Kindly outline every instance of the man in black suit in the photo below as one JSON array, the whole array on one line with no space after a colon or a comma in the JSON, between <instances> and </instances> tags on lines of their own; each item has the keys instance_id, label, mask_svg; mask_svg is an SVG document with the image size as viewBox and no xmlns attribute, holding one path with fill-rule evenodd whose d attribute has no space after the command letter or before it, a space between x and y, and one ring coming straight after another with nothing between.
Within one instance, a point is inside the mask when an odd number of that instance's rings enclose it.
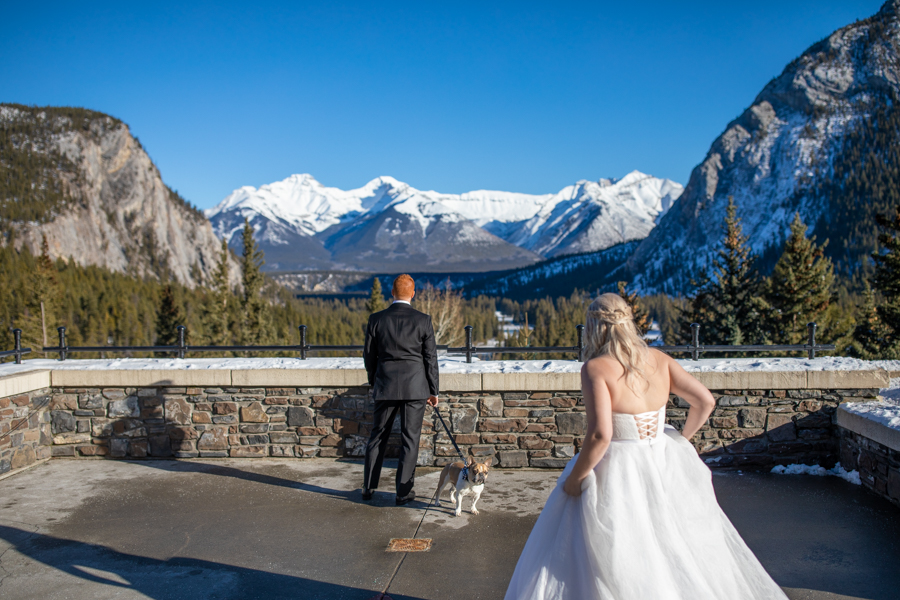
<instances>
[{"instance_id":1,"label":"man in black suit","mask_svg":"<svg viewBox=\"0 0 900 600\"><path fill-rule=\"evenodd\" d=\"M414 478L422 423L426 404L438 406L438 368L434 334L431 317L412 308L410 302L415 294L415 285L411 276L403 274L395 278L392 289L393 303L388 309L372 314L368 320L363 357L375 404L372 430L366 449L364 473L363 500L370 500L378 484L384 456L395 417L400 414L402 444L396 478L396 504L403 505L415 499Z\"/></svg>"}]
</instances>

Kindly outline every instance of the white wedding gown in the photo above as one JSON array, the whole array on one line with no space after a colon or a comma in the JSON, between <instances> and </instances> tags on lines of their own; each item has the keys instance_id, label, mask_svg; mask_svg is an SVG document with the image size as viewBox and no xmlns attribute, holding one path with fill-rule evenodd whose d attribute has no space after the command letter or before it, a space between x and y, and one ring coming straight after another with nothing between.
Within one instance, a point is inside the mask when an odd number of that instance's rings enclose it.
<instances>
[{"instance_id":1,"label":"white wedding gown","mask_svg":"<svg viewBox=\"0 0 900 600\"><path fill-rule=\"evenodd\" d=\"M675 429L665 424L665 409L638 415L613 413L613 439L605 455L585 481L581 497L570 497L561 489L578 456L570 461L545 505L521 555L504 599L509 600L670 600L698 600L787 599L777 584L771 579L720 508L715 497L710 471L689 442Z\"/></svg>"}]
</instances>

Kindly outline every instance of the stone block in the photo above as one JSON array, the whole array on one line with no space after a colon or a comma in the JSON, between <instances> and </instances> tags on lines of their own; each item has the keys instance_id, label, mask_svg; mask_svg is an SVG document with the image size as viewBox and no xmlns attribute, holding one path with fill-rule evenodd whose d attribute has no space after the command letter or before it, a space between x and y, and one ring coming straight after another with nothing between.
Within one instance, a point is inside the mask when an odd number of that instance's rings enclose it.
<instances>
[{"instance_id":1,"label":"stone block","mask_svg":"<svg viewBox=\"0 0 900 600\"><path fill-rule=\"evenodd\" d=\"M238 407L237 403L233 402L215 402L213 405L214 414L219 415L227 415L237 413Z\"/></svg>"},{"instance_id":2,"label":"stone block","mask_svg":"<svg viewBox=\"0 0 900 600\"><path fill-rule=\"evenodd\" d=\"M50 410L74 410L78 408L78 398L76 394L53 394L50 405ZM0 408L4 407L1 400L0 402Z\"/></svg>"},{"instance_id":3,"label":"stone block","mask_svg":"<svg viewBox=\"0 0 900 600\"><path fill-rule=\"evenodd\" d=\"M554 457L560 458L564 458L568 459L573 458L575 453L575 449L574 445L556 445L553 449L553 453Z\"/></svg>"},{"instance_id":4,"label":"stone block","mask_svg":"<svg viewBox=\"0 0 900 600\"><path fill-rule=\"evenodd\" d=\"M41 370L12 374L4 377L0 377L0 396L4 398L37 390L51 387L51 372L47 370Z\"/></svg>"},{"instance_id":5,"label":"stone block","mask_svg":"<svg viewBox=\"0 0 900 600\"><path fill-rule=\"evenodd\" d=\"M523 451L502 451L498 453L499 457L500 465L503 468L513 468L528 467L528 459L527 452Z\"/></svg>"},{"instance_id":6,"label":"stone block","mask_svg":"<svg viewBox=\"0 0 900 600\"><path fill-rule=\"evenodd\" d=\"M495 453L495 449L490 445L478 445L470 447L469 451L472 456L477 457L493 456ZM484 462L483 460L478 462Z\"/></svg>"},{"instance_id":7,"label":"stone block","mask_svg":"<svg viewBox=\"0 0 900 600\"><path fill-rule=\"evenodd\" d=\"M273 444L290 444L295 445L299 443L299 437L297 434L288 432L271 432L269 435L269 441Z\"/></svg>"},{"instance_id":8,"label":"stone block","mask_svg":"<svg viewBox=\"0 0 900 600\"><path fill-rule=\"evenodd\" d=\"M556 431L556 425L549 423L529 423L524 430L524 433L551 433Z\"/></svg>"},{"instance_id":9,"label":"stone block","mask_svg":"<svg viewBox=\"0 0 900 600\"><path fill-rule=\"evenodd\" d=\"M227 415L217 415L212 417L213 424L223 425L236 424L238 421L237 415L233 414Z\"/></svg>"},{"instance_id":10,"label":"stone block","mask_svg":"<svg viewBox=\"0 0 900 600\"><path fill-rule=\"evenodd\" d=\"M104 400L101 394L84 393L79 395L78 406L82 409L94 409L103 408L104 404Z\"/></svg>"},{"instance_id":11,"label":"stone block","mask_svg":"<svg viewBox=\"0 0 900 600\"><path fill-rule=\"evenodd\" d=\"M527 450L546 450L552 448L553 444L550 440L546 440L534 435L521 435L518 439L518 444L520 448Z\"/></svg>"},{"instance_id":12,"label":"stone block","mask_svg":"<svg viewBox=\"0 0 900 600\"><path fill-rule=\"evenodd\" d=\"M198 424L211 424L212 422L211 415L207 412L193 412L191 416L192 418L192 422Z\"/></svg>"},{"instance_id":13,"label":"stone block","mask_svg":"<svg viewBox=\"0 0 900 600\"><path fill-rule=\"evenodd\" d=\"M269 447L269 452L271 457L294 457L294 446L284 446L274 445Z\"/></svg>"},{"instance_id":14,"label":"stone block","mask_svg":"<svg viewBox=\"0 0 900 600\"><path fill-rule=\"evenodd\" d=\"M227 449L227 434L225 428L217 427L213 427L203 432L199 440L198 445L198 450L223 450Z\"/></svg>"},{"instance_id":15,"label":"stone block","mask_svg":"<svg viewBox=\"0 0 900 600\"><path fill-rule=\"evenodd\" d=\"M148 438L149 446L149 455L155 457L166 457L172 455L172 448L171 441L168 435L153 435Z\"/></svg>"},{"instance_id":16,"label":"stone block","mask_svg":"<svg viewBox=\"0 0 900 600\"><path fill-rule=\"evenodd\" d=\"M528 392L581 390L580 373L543 373L482 373L482 385L484 390L508 391L510 392L521 391Z\"/></svg>"},{"instance_id":17,"label":"stone block","mask_svg":"<svg viewBox=\"0 0 900 600\"><path fill-rule=\"evenodd\" d=\"M10 470L13 470L23 468L34 463L37 459L35 452L32 446L25 446L13 452L10 461Z\"/></svg>"},{"instance_id":18,"label":"stone block","mask_svg":"<svg viewBox=\"0 0 900 600\"><path fill-rule=\"evenodd\" d=\"M130 456L136 458L146 458L149 453L149 444L147 440L133 440L130 444L128 450Z\"/></svg>"},{"instance_id":19,"label":"stone block","mask_svg":"<svg viewBox=\"0 0 900 600\"><path fill-rule=\"evenodd\" d=\"M716 435L719 439L726 440L737 440L760 436L764 433L764 429L725 429L723 430L719 430Z\"/></svg>"},{"instance_id":20,"label":"stone block","mask_svg":"<svg viewBox=\"0 0 900 600\"><path fill-rule=\"evenodd\" d=\"M109 456L113 458L123 458L128 454L129 439L117 439L119 438L110 440L109 447Z\"/></svg>"},{"instance_id":21,"label":"stone block","mask_svg":"<svg viewBox=\"0 0 900 600\"><path fill-rule=\"evenodd\" d=\"M105 456L109 454L109 448L105 446L97 445L85 445L79 446L77 448L78 453L82 456L90 457L101 456Z\"/></svg>"},{"instance_id":22,"label":"stone block","mask_svg":"<svg viewBox=\"0 0 900 600\"><path fill-rule=\"evenodd\" d=\"M509 418L519 418L528 417L530 411L526 408L504 408L502 416Z\"/></svg>"},{"instance_id":23,"label":"stone block","mask_svg":"<svg viewBox=\"0 0 900 600\"><path fill-rule=\"evenodd\" d=\"M774 413L769 413L767 423L767 436L770 442L787 442L797 439L796 430L791 415Z\"/></svg>"},{"instance_id":24,"label":"stone block","mask_svg":"<svg viewBox=\"0 0 900 600\"><path fill-rule=\"evenodd\" d=\"M568 413L559 413L555 416L558 433L565 434L570 434L580 436L585 435L586 421L586 417L584 413L578 412L572 412Z\"/></svg>"},{"instance_id":25,"label":"stone block","mask_svg":"<svg viewBox=\"0 0 900 600\"><path fill-rule=\"evenodd\" d=\"M191 405L183 398L176 396L167 396L164 402L165 417L168 422L181 425L187 425L192 423L192 412Z\"/></svg>"},{"instance_id":26,"label":"stone block","mask_svg":"<svg viewBox=\"0 0 900 600\"><path fill-rule=\"evenodd\" d=\"M75 446L51 446L51 456L56 457L75 457Z\"/></svg>"},{"instance_id":27,"label":"stone block","mask_svg":"<svg viewBox=\"0 0 900 600\"><path fill-rule=\"evenodd\" d=\"M91 439L91 435L88 433L65 433L53 436L53 442L55 445L70 444L80 444L90 443Z\"/></svg>"},{"instance_id":28,"label":"stone block","mask_svg":"<svg viewBox=\"0 0 900 600\"><path fill-rule=\"evenodd\" d=\"M269 435L263 434L252 434L250 435L242 436L240 442L244 445L264 445L268 444L270 440Z\"/></svg>"},{"instance_id":29,"label":"stone block","mask_svg":"<svg viewBox=\"0 0 900 600\"><path fill-rule=\"evenodd\" d=\"M459 434L454 436L455 441L456 439L457 444L466 445L478 444L481 440L479 434Z\"/></svg>"},{"instance_id":30,"label":"stone block","mask_svg":"<svg viewBox=\"0 0 900 600\"><path fill-rule=\"evenodd\" d=\"M107 411L107 415L111 418L135 418L140 416L140 409L138 403L138 398L134 395L123 399L110 402Z\"/></svg>"},{"instance_id":31,"label":"stone block","mask_svg":"<svg viewBox=\"0 0 900 600\"><path fill-rule=\"evenodd\" d=\"M287 411L287 422L290 427L314 427L315 412L310 408L300 406L302 407L290 407Z\"/></svg>"},{"instance_id":32,"label":"stone block","mask_svg":"<svg viewBox=\"0 0 900 600\"><path fill-rule=\"evenodd\" d=\"M747 428L761 428L765 426L767 416L766 409L762 408L743 408L739 410L741 426Z\"/></svg>"},{"instance_id":33,"label":"stone block","mask_svg":"<svg viewBox=\"0 0 900 600\"><path fill-rule=\"evenodd\" d=\"M262 458L267 456L267 446L262 445L258 446L241 446L230 449L229 456L237 458Z\"/></svg>"},{"instance_id":34,"label":"stone block","mask_svg":"<svg viewBox=\"0 0 900 600\"><path fill-rule=\"evenodd\" d=\"M738 427L738 422L737 418L733 416L727 417L714 417L710 418L709 422L711 427L716 428L723 429L730 428L734 428Z\"/></svg>"},{"instance_id":35,"label":"stone block","mask_svg":"<svg viewBox=\"0 0 900 600\"><path fill-rule=\"evenodd\" d=\"M551 399L550 402L551 406L558 408L571 408L575 407L578 403L578 399L571 397L557 397Z\"/></svg>"},{"instance_id":36,"label":"stone block","mask_svg":"<svg viewBox=\"0 0 900 600\"><path fill-rule=\"evenodd\" d=\"M531 418L539 418L554 417L556 411L551 408L544 408L538 409L530 410L528 416Z\"/></svg>"},{"instance_id":37,"label":"stone block","mask_svg":"<svg viewBox=\"0 0 900 600\"><path fill-rule=\"evenodd\" d=\"M823 412L818 412L797 418L795 424L799 429L808 428L806 429L821 428L830 428L832 424L832 416Z\"/></svg>"},{"instance_id":38,"label":"stone block","mask_svg":"<svg viewBox=\"0 0 900 600\"><path fill-rule=\"evenodd\" d=\"M51 411L51 429L54 434L72 432L76 430L76 418L69 412L55 410L57 411Z\"/></svg>"},{"instance_id":39,"label":"stone block","mask_svg":"<svg viewBox=\"0 0 900 600\"><path fill-rule=\"evenodd\" d=\"M489 444L517 444L517 436L511 433L505 434L491 434L485 433L481 435L481 442Z\"/></svg>"},{"instance_id":40,"label":"stone block","mask_svg":"<svg viewBox=\"0 0 900 600\"><path fill-rule=\"evenodd\" d=\"M860 370L856 371L844 370L812 371L808 372L808 388L815 389L839 390L871 388L885 388L889 386L890 379L888 371L881 369L875 370Z\"/></svg>"},{"instance_id":41,"label":"stone block","mask_svg":"<svg viewBox=\"0 0 900 600\"><path fill-rule=\"evenodd\" d=\"M332 434L324 437L320 440L319 444L320 446L335 447L339 445L342 440L341 436L336 434Z\"/></svg>"},{"instance_id":42,"label":"stone block","mask_svg":"<svg viewBox=\"0 0 900 600\"><path fill-rule=\"evenodd\" d=\"M480 413L482 417L498 417L503 416L503 402L502 398L495 396L481 398L479 403Z\"/></svg>"},{"instance_id":43,"label":"stone block","mask_svg":"<svg viewBox=\"0 0 900 600\"><path fill-rule=\"evenodd\" d=\"M268 422L269 418L265 410L260 402L256 401L247 406L240 409L241 422L258 423L263 423Z\"/></svg>"},{"instance_id":44,"label":"stone block","mask_svg":"<svg viewBox=\"0 0 900 600\"><path fill-rule=\"evenodd\" d=\"M454 408L450 409L450 422L451 430L455 433L475 433L478 413L474 408L468 407L463 408Z\"/></svg>"},{"instance_id":45,"label":"stone block","mask_svg":"<svg viewBox=\"0 0 900 600\"><path fill-rule=\"evenodd\" d=\"M513 419L481 419L479 422L479 430L483 432L519 432L524 430L527 425L527 421L521 418Z\"/></svg>"}]
</instances>

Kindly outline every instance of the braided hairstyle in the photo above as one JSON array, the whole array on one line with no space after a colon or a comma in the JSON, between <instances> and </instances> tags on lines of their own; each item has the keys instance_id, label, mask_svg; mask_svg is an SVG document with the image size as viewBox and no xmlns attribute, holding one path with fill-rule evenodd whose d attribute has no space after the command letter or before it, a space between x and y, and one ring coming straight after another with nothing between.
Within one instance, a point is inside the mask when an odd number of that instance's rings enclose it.
<instances>
[{"instance_id":1,"label":"braided hairstyle","mask_svg":"<svg viewBox=\"0 0 900 600\"><path fill-rule=\"evenodd\" d=\"M635 323L632 309L622 297L614 293L606 293L596 298L589 307L586 316L584 361L611 354L623 367L626 385L637 393L636 385L641 384L646 385L645 367L647 363L649 350Z\"/></svg>"}]
</instances>

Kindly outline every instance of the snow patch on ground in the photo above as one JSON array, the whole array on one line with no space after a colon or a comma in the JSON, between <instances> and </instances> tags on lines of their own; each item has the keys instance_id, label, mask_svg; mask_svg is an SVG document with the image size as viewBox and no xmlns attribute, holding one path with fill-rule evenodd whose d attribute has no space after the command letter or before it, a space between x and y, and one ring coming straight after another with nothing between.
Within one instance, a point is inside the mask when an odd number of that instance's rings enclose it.
<instances>
[{"instance_id":1,"label":"snow patch on ground","mask_svg":"<svg viewBox=\"0 0 900 600\"><path fill-rule=\"evenodd\" d=\"M890 381L890 386L887 388L880 389L880 394L884 402L900 405L900 378L892 378Z\"/></svg>"},{"instance_id":2,"label":"snow patch on ground","mask_svg":"<svg viewBox=\"0 0 900 600\"><path fill-rule=\"evenodd\" d=\"M826 469L818 465L813 465L793 464L785 466L781 465L775 467L770 471L775 474L792 475L836 476L855 485L861 485L859 473L855 470L847 471L838 463L831 469Z\"/></svg>"},{"instance_id":3,"label":"snow patch on ground","mask_svg":"<svg viewBox=\"0 0 900 600\"><path fill-rule=\"evenodd\" d=\"M0 365L0 376L42 369L63 370L75 369L94 370L206 370L211 369L234 370L257 369L364 369L363 360L358 357L312 358L305 360L291 357L265 358L188 358L184 360L173 358L139 359L126 358L106 359L70 359L63 361L48 359L25 360L21 366L10 363ZM803 371L870 370L884 368L900 371L900 361L865 361L851 358L824 357L811 360L796 358L753 358L682 360L677 361L689 372ZM473 363L467 364L464 356L444 356L439 357L439 368L441 373L578 373L583 363L573 360L510 360L498 361L473 359ZM889 398L900 398L900 379L896 379L888 391Z\"/></svg>"}]
</instances>

